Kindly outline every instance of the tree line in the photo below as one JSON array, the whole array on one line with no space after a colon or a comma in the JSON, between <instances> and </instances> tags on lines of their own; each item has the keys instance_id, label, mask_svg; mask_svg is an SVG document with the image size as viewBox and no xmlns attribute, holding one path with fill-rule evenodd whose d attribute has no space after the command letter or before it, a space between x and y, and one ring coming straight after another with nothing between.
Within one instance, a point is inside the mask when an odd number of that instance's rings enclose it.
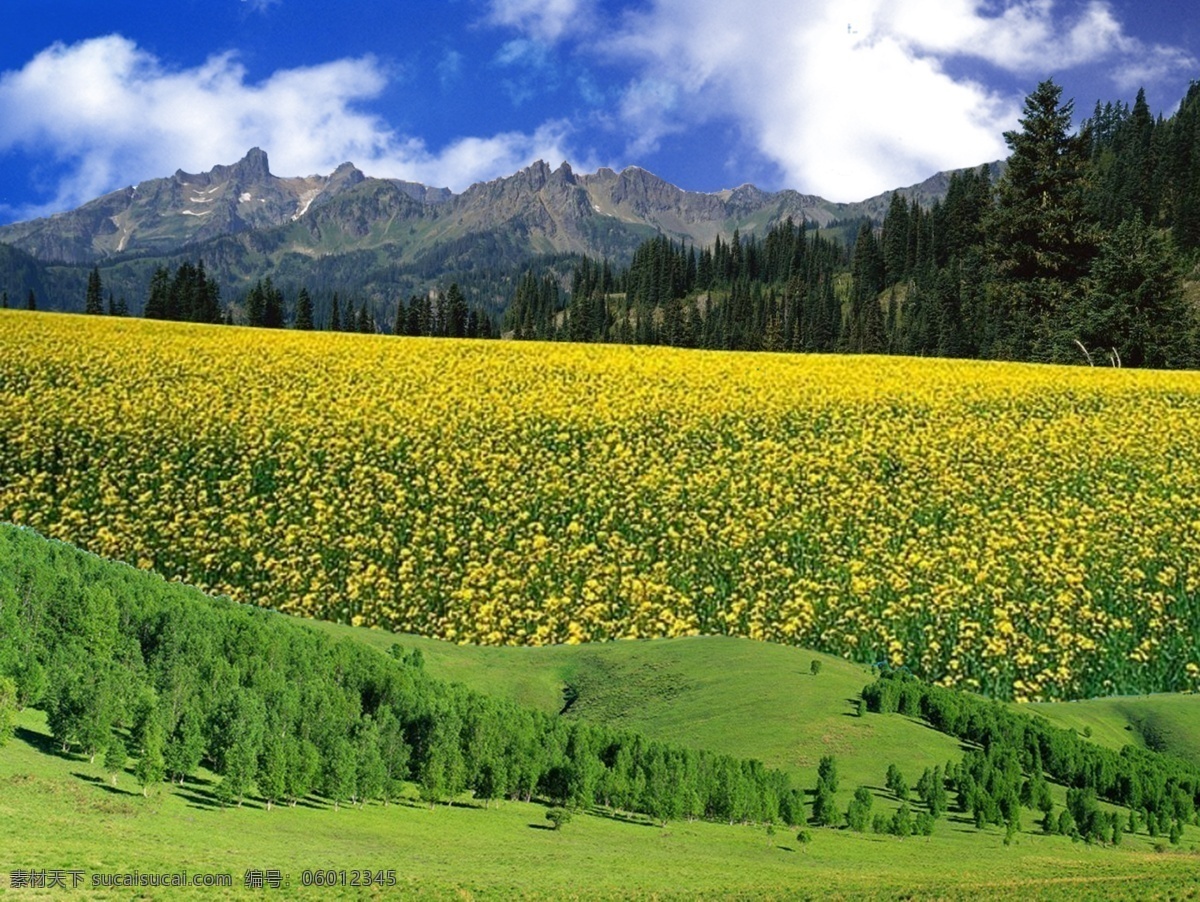
<instances>
[{"instance_id":1,"label":"tree line","mask_svg":"<svg viewBox=\"0 0 1200 902\"><path fill-rule=\"evenodd\" d=\"M894 192L882 222L844 223L850 240L844 245L804 222L778 222L761 238L739 234L699 251L660 235L642 244L629 267L615 271L607 262L584 259L575 266L569 293L554 275L528 271L515 287L503 326L517 338L656 344L723 349L905 354L1127 366L1184 367L1200 365L1200 324L1183 291L1183 271L1200 256L1200 85L1194 83L1178 111L1168 119L1152 117L1143 91L1132 106L1107 103L1073 131L1074 107L1053 81L1045 81L1026 98L1021 128L1004 134L1012 154L998 179L987 166L951 174L946 196L927 207Z\"/></svg>"},{"instance_id":2,"label":"tree line","mask_svg":"<svg viewBox=\"0 0 1200 902\"><path fill-rule=\"evenodd\" d=\"M652 344L731 350L780 350L830 352L838 349L842 325L841 305L834 287L839 273L845 270L846 256L842 245L789 218L771 228L763 239L734 232L729 242L718 238L713 247L700 250L660 235L640 245L629 267L614 272L608 261L580 260L572 272L570 292L564 295L559 281L552 273L539 277L530 269L518 283L504 317L504 330L521 339Z\"/></svg>"},{"instance_id":3,"label":"tree line","mask_svg":"<svg viewBox=\"0 0 1200 902\"><path fill-rule=\"evenodd\" d=\"M535 711L430 678L423 670L420 652L395 645L387 655L347 639L337 641L275 613L204 596L194 589L42 539L26 529L2 527L0 531L0 727L11 722L12 709L30 705L44 710L57 748L99 760L116 780L132 760L135 777L146 792L166 780L183 784L203 765L219 777L214 793L223 804L237 804L254 795L269 808L319 795L335 807L395 800L409 782L431 806L469 792L486 806L499 799L540 800L577 810L597 806L644 814L660 822L682 818L797 824L803 819L803 797L784 774L760 763L656 742L635 734Z\"/></svg>"},{"instance_id":4,"label":"tree line","mask_svg":"<svg viewBox=\"0 0 1200 902\"><path fill-rule=\"evenodd\" d=\"M1178 842L1185 824L1200 823L1200 767L1181 758L1128 745L1118 752L1093 743L1073 731L1054 727L1044 719L1014 712L996 701L923 683L902 670L885 669L880 678L863 689L862 698L869 712L898 713L923 719L936 729L974 746L959 764L947 764L943 779L956 791L958 811L971 814L978 828L992 823L1006 825L1010 835L1020 829L1021 807L1040 809L1044 832L1076 835L1091 841L1120 842L1119 832L1132 832L1144 825L1151 836L1165 835ZM1050 779L1068 788L1066 808L1055 813L1048 785ZM1124 820L1099 808L1100 800L1129 809Z\"/></svg>"},{"instance_id":5,"label":"tree line","mask_svg":"<svg viewBox=\"0 0 1200 902\"><path fill-rule=\"evenodd\" d=\"M184 261L173 273L165 266L155 267L142 315L148 319L305 330L465 338L493 338L499 333L490 316L469 304L456 282L445 289L398 300L391 318L382 317L372 304L342 298L334 291L327 307L319 309L308 289L302 284L291 301L269 276L259 280L234 304L222 304L219 283L207 274L203 262ZM100 268L94 266L88 277L83 311L90 315L129 316L131 311L124 297L116 300L110 290L106 307ZM27 309L36 310L36 297L31 290ZM2 292L3 306L8 307L8 292Z\"/></svg>"}]
</instances>

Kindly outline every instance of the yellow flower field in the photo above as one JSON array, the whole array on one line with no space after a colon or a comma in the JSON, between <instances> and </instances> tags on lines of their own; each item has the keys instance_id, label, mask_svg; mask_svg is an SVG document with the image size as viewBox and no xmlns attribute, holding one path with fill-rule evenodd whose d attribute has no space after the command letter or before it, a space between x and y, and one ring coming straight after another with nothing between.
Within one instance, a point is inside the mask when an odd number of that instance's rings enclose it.
<instances>
[{"instance_id":1,"label":"yellow flower field","mask_svg":"<svg viewBox=\"0 0 1200 902\"><path fill-rule=\"evenodd\" d=\"M1200 687L1200 375L905 359L720 353L612 346L477 342L252 330L0 310L0 518L229 596L287 611L477 643L552 643L716 632L811 646L869 662L887 660L933 679L1023 700Z\"/></svg>"}]
</instances>

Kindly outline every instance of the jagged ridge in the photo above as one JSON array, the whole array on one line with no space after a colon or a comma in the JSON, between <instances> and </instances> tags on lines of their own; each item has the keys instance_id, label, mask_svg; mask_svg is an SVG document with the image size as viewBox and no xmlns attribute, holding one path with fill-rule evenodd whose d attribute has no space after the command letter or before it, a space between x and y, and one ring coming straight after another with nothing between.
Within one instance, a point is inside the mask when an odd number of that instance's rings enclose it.
<instances>
[{"instance_id":1,"label":"jagged ridge","mask_svg":"<svg viewBox=\"0 0 1200 902\"><path fill-rule=\"evenodd\" d=\"M511 228L527 237L531 253L568 252L599 254L612 252L615 232L630 249L647 234L661 232L679 240L704 245L735 228L758 230L789 216L823 225L836 218L882 214L887 194L856 204L837 204L790 190L770 193L749 185L718 193L687 192L638 167L577 175L565 161L554 171L542 160L508 177L473 185L461 194L406 181L368 178L351 163L344 163L328 176L280 177L271 174L266 152L253 147L241 161L197 174L182 172L112 192L71 211L41 219L0 227L0 240L47 262L89 264L132 253L171 253L189 245L248 232L285 228L303 220L304 230L289 235L297 250L323 251L330 241L342 250L365 241L368 245L397 244L390 255L403 260L440 242L497 229ZM944 193L944 174L903 192L923 199ZM396 219L421 221L421 228L391 234Z\"/></svg>"}]
</instances>

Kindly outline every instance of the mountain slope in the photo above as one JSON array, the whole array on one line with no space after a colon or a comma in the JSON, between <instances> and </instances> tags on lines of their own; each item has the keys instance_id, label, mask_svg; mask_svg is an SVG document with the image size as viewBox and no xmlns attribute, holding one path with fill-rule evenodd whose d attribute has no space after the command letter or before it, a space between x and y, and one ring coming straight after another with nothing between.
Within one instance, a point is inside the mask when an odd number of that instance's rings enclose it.
<instances>
[{"instance_id":1,"label":"mountain slope","mask_svg":"<svg viewBox=\"0 0 1200 902\"><path fill-rule=\"evenodd\" d=\"M206 173L190 174L179 170L172 176L149 181L104 195L71 212L0 228L0 242L11 244L42 260L84 264L128 252L171 252L185 245L217 237L280 225L305 213L310 208L362 181L365 176L347 162L330 175L280 179L270 173L267 154L255 147L240 161L230 166L218 165Z\"/></svg>"},{"instance_id":2,"label":"mountain slope","mask_svg":"<svg viewBox=\"0 0 1200 902\"><path fill-rule=\"evenodd\" d=\"M855 204L837 204L793 191L766 192L750 185L714 193L687 192L638 167L577 175L566 162L553 170L542 160L508 177L476 184L460 194L400 180L369 178L348 162L327 176L279 177L271 173L266 152L254 147L240 162L197 174L181 172L107 194L75 210L32 221L0 226L0 241L43 263L110 270L131 263L109 283L136 297L143 293L153 266L200 258L224 286L238 292L265 275L287 282L332 282L343 291L380 297L419 289L447 274L485 265L513 271L538 254L585 254L625 263L644 239L660 233L682 243L705 246L735 230L760 233L787 217L820 225L863 216L882 217L890 193ZM58 278L43 274L38 280L54 288L43 306L77 310L74 285L82 277L67 273ZM943 174L900 192L927 203L945 194L947 177Z\"/></svg>"}]
</instances>

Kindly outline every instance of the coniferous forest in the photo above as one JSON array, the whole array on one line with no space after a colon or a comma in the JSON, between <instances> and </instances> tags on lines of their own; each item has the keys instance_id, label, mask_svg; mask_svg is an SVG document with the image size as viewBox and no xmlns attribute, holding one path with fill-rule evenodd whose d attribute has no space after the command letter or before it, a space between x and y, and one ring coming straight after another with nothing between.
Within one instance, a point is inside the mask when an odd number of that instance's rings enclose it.
<instances>
[{"instance_id":1,"label":"coniferous forest","mask_svg":"<svg viewBox=\"0 0 1200 902\"><path fill-rule=\"evenodd\" d=\"M1001 175L993 180L988 166L952 173L946 196L927 209L895 192L881 224L866 219L850 226L846 245L803 222L783 221L760 237L738 235L701 250L660 237L643 244L628 268L613 272L607 261L581 260L565 294L554 276L526 272L505 315L505 328L518 338L647 343L719 349L903 354L1129 366L1192 367L1200 360L1195 308L1186 299L1184 278L1200 250L1200 84L1194 84L1178 112L1168 119L1152 117L1143 91L1132 104L1100 104L1077 132L1072 129L1074 107L1049 80L1027 97L1020 129L1005 134L1011 154Z\"/></svg>"}]
</instances>

